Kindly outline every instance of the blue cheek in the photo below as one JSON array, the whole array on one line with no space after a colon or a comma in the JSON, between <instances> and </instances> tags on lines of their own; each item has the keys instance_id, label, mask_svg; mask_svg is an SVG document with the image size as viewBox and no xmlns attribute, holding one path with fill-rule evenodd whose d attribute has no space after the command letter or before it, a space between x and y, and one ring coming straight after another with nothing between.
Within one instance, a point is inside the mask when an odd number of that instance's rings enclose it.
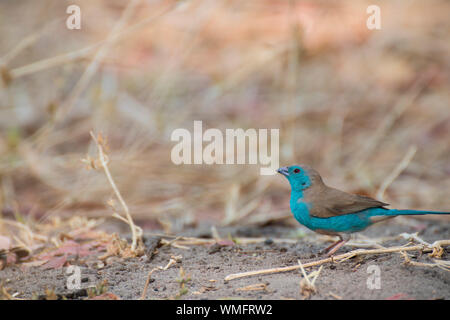
<instances>
[{"instance_id":1,"label":"blue cheek","mask_svg":"<svg viewBox=\"0 0 450 320\"><path fill-rule=\"evenodd\" d=\"M308 176L305 175L301 176L294 176L296 174L292 173L293 176L290 178L289 181L291 185L291 189L299 191L300 190L304 190L311 186L311 182Z\"/></svg>"},{"instance_id":2,"label":"blue cheek","mask_svg":"<svg viewBox=\"0 0 450 320\"><path fill-rule=\"evenodd\" d=\"M305 175L304 180L302 183L303 188L305 189L311 186L311 182L308 176L306 176Z\"/></svg>"}]
</instances>

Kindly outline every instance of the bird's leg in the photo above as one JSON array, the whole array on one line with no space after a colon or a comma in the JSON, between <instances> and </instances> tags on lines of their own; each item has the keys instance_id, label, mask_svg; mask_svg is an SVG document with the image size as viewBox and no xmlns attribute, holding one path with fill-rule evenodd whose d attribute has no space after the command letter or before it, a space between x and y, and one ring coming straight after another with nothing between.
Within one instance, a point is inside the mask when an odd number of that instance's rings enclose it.
<instances>
[{"instance_id":1,"label":"bird's leg","mask_svg":"<svg viewBox=\"0 0 450 320\"><path fill-rule=\"evenodd\" d=\"M330 249L327 253L328 256L331 256L345 244L348 240L341 240L337 242L336 243L332 249Z\"/></svg>"},{"instance_id":2,"label":"bird's leg","mask_svg":"<svg viewBox=\"0 0 450 320\"><path fill-rule=\"evenodd\" d=\"M331 245L324 249L319 252L319 254L322 254L327 253L332 250L335 246L339 245L343 240L343 237L339 234L337 234L335 235L339 237L339 240L331 244Z\"/></svg>"},{"instance_id":3,"label":"bird's leg","mask_svg":"<svg viewBox=\"0 0 450 320\"><path fill-rule=\"evenodd\" d=\"M345 239L342 235L338 235L340 239L339 241L338 241L334 244L328 249L327 247L327 254L328 256L332 256L336 251L340 249L343 245L350 240L350 236L346 236Z\"/></svg>"},{"instance_id":4,"label":"bird's leg","mask_svg":"<svg viewBox=\"0 0 450 320\"><path fill-rule=\"evenodd\" d=\"M320 251L320 254L327 253L333 248L344 240L342 238L339 234L339 238L341 238L337 241L332 243L331 245L324 249Z\"/></svg>"}]
</instances>

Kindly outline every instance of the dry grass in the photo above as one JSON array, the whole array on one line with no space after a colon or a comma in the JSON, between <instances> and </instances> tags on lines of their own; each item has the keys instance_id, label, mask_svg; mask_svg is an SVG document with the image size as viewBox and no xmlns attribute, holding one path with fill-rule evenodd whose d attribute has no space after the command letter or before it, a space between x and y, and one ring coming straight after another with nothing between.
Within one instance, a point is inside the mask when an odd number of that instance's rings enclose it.
<instances>
[{"instance_id":1,"label":"dry grass","mask_svg":"<svg viewBox=\"0 0 450 320\"><path fill-rule=\"evenodd\" d=\"M233 225L284 217L288 204L288 186L281 177L259 176L259 166L175 166L170 160L171 130L182 127L192 130L193 120L204 120L204 126L220 128L280 128L280 164L309 163L318 169L329 184L346 190L374 196L378 192L395 207L442 210L450 209L450 153L449 72L448 12L450 4L441 0L408 2L392 1L382 3L382 31L370 32L365 26L367 0L344 2L336 1L186 1L178 4L174 1L86 1L76 1L82 9L82 30L72 31L65 28L66 1L28 1L25 9L17 1L1 1L0 6L0 66L2 82L0 92L0 233L13 239L13 245L31 246L47 240L47 234L39 226L72 216L107 217L112 213L106 202L111 198L111 188L102 175L86 169L79 160L96 151L88 132L103 132L111 143L110 171L135 221L150 220L169 233L206 219ZM13 29L19 15L21 24Z\"/></svg>"}]
</instances>

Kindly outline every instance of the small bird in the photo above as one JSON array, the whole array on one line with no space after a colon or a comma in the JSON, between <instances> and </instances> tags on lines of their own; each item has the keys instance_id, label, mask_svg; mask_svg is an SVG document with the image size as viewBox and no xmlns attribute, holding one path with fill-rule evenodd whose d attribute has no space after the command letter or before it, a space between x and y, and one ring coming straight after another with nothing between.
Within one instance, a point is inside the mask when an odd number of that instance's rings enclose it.
<instances>
[{"instance_id":1,"label":"small bird","mask_svg":"<svg viewBox=\"0 0 450 320\"><path fill-rule=\"evenodd\" d=\"M312 168L306 165L295 165L288 167L281 167L277 171L288 179L291 186L290 208L296 220L303 225L312 230L318 233L327 235L338 236L339 240L324 250L330 256L343 246L350 238L349 234L363 230L375 223L401 215L447 214L450 214L450 212L420 211L418 210L401 210L384 208L389 204L365 196L347 193L325 185L319 173Z\"/></svg>"}]
</instances>

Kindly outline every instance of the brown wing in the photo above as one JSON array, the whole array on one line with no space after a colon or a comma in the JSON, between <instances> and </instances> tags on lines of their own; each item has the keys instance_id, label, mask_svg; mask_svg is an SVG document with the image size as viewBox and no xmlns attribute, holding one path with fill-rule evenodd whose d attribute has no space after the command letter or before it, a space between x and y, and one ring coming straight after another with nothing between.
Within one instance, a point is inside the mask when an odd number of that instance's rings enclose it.
<instances>
[{"instance_id":1,"label":"brown wing","mask_svg":"<svg viewBox=\"0 0 450 320\"><path fill-rule=\"evenodd\" d=\"M320 188L308 188L305 192L305 201L311 205L310 210L310 214L316 217L325 218L348 214L364 210L369 208L386 206L389 204L368 197L354 194L350 194L324 185Z\"/></svg>"}]
</instances>

